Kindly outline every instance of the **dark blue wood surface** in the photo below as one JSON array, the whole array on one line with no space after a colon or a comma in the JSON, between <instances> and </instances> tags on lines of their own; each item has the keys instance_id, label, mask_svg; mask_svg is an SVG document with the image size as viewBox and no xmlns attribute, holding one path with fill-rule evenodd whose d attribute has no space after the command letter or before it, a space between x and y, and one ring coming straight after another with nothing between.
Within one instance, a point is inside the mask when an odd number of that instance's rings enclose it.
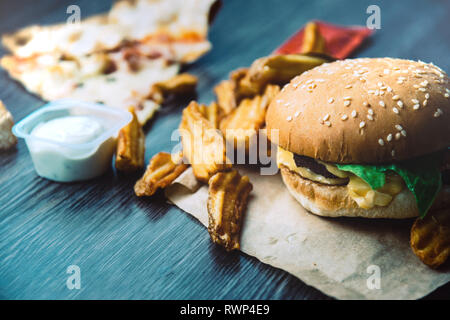
<instances>
[{"instance_id":1,"label":"dark blue wood surface","mask_svg":"<svg viewBox=\"0 0 450 320\"><path fill-rule=\"evenodd\" d=\"M285 272L265 265L253 258L240 253L228 253L211 243L207 231L193 218L167 203L161 194L151 199L137 199L133 194L132 187L137 177L122 177L111 171L100 179L84 183L66 184L52 183L36 176L24 142L20 140L17 150L0 155L0 298L7 299L274 299L327 299L325 295ZM198 100L207 103L214 99L212 88L232 70L250 64L254 59L268 54L311 18L342 24L364 24L367 18L366 7L375 2L381 7L381 29L354 56L388 56L432 61L448 72L450 68L450 30L449 26L450 0L369 1L226 0L210 31L210 39L213 45L212 51L185 70L199 76ZM66 0L62 1L1 0L0 5L0 33L5 33L30 24L64 22L68 4L79 4L83 17L108 10L111 1ZM177 127L180 119L180 111L187 101L178 101L168 104L147 127L146 160L160 150L170 151L173 146L170 137L171 131ZM17 83L11 80L4 71L0 69L0 96L18 121L43 104L41 100L29 94ZM66 286L66 267L76 264L81 268L82 285L80 290L69 290ZM450 298L450 288L448 284L432 294L432 298ZM0 56L6 51L1 47Z\"/></svg>"}]
</instances>

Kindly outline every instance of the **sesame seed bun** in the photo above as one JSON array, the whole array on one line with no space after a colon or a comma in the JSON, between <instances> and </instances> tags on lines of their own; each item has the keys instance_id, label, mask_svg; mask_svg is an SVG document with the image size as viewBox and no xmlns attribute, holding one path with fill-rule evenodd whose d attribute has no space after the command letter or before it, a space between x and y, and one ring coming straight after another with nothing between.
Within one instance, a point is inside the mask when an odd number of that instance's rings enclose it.
<instances>
[{"instance_id":1,"label":"sesame seed bun","mask_svg":"<svg viewBox=\"0 0 450 320\"><path fill-rule=\"evenodd\" d=\"M406 188L394 197L390 204L386 206L376 206L370 209L365 209L358 207L357 203L348 194L346 186L330 185L326 185L315 182L302 177L298 174L289 170L286 166L281 166L281 173L283 181L291 194L304 208L313 213L321 216L332 217L352 217L375 218L404 219L418 216L419 211L413 194ZM446 208L450 207L450 187L445 185L435 201L433 209Z\"/></svg>"},{"instance_id":2,"label":"sesame seed bun","mask_svg":"<svg viewBox=\"0 0 450 320\"><path fill-rule=\"evenodd\" d=\"M294 153L333 163L348 163L365 164L388 163L413 158L447 148L450 144L450 89L448 75L436 66L408 60L385 58L360 58L326 63L300 75L293 79L272 102L268 109L266 120L268 132L272 139L271 129L279 129L279 146Z\"/></svg>"}]
</instances>

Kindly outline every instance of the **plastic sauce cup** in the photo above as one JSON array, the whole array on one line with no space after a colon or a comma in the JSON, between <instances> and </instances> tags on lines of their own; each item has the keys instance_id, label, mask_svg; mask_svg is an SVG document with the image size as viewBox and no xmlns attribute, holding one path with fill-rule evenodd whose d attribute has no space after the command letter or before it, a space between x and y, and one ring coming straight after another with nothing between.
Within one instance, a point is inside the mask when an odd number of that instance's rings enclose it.
<instances>
[{"instance_id":1,"label":"plastic sauce cup","mask_svg":"<svg viewBox=\"0 0 450 320\"><path fill-rule=\"evenodd\" d=\"M39 176L58 182L68 182L86 180L96 177L104 173L110 167L116 144L116 138L119 130L131 121L132 115L124 110L105 106L101 104L70 100L58 100L49 103L32 113L15 125L12 130L17 137L24 138L29 151L36 171ZM39 137L32 133L34 128L51 120L71 116L84 116L92 118L99 122L102 128L101 133L88 142L76 143L61 142L56 139Z\"/></svg>"}]
</instances>

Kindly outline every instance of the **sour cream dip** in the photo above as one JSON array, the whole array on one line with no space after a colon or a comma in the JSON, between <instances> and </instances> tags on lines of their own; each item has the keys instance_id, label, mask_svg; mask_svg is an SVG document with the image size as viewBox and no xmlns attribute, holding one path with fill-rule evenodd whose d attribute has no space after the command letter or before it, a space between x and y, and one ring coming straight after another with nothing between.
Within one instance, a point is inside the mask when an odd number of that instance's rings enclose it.
<instances>
[{"instance_id":1,"label":"sour cream dip","mask_svg":"<svg viewBox=\"0 0 450 320\"><path fill-rule=\"evenodd\" d=\"M29 148L38 174L43 177L56 181L63 182L69 182L89 179L102 174L108 169L114 149L115 143L114 139L111 137L93 148L82 148L81 146L92 143L104 133L105 129L101 122L101 120L91 116L66 116L38 124L31 132L31 136L37 139L30 143ZM59 144L49 143L46 141L57 142Z\"/></svg>"},{"instance_id":2,"label":"sour cream dip","mask_svg":"<svg viewBox=\"0 0 450 320\"><path fill-rule=\"evenodd\" d=\"M35 137L46 139L63 143L76 144L90 142L99 137L105 130L99 120L89 116L67 116L54 119L39 124L32 130L31 135Z\"/></svg>"},{"instance_id":3,"label":"sour cream dip","mask_svg":"<svg viewBox=\"0 0 450 320\"><path fill-rule=\"evenodd\" d=\"M127 111L115 109L105 106L83 102L62 100L53 102L31 114L16 125L13 129L14 134L25 139L27 145L37 173L42 177L59 182L68 182L86 180L99 176L111 168L112 158L115 151L117 132L131 120L131 114Z\"/></svg>"}]
</instances>

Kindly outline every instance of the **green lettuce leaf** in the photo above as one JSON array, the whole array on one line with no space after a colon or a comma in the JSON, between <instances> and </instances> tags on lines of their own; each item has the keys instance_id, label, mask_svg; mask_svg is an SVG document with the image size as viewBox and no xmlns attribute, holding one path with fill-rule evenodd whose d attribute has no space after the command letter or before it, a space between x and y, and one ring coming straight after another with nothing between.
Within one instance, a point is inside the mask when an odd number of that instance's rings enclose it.
<instances>
[{"instance_id":1,"label":"green lettuce leaf","mask_svg":"<svg viewBox=\"0 0 450 320\"><path fill-rule=\"evenodd\" d=\"M440 169L443 153L439 152L410 160L393 164L381 165L366 165L344 164L337 164L337 167L341 170L350 172L356 175L368 183L372 189L378 189L384 186L386 179L385 173L390 170L395 172L401 176L409 190L412 192L416 200L421 218L423 218L433 203L442 186L442 181Z\"/></svg>"}]
</instances>

